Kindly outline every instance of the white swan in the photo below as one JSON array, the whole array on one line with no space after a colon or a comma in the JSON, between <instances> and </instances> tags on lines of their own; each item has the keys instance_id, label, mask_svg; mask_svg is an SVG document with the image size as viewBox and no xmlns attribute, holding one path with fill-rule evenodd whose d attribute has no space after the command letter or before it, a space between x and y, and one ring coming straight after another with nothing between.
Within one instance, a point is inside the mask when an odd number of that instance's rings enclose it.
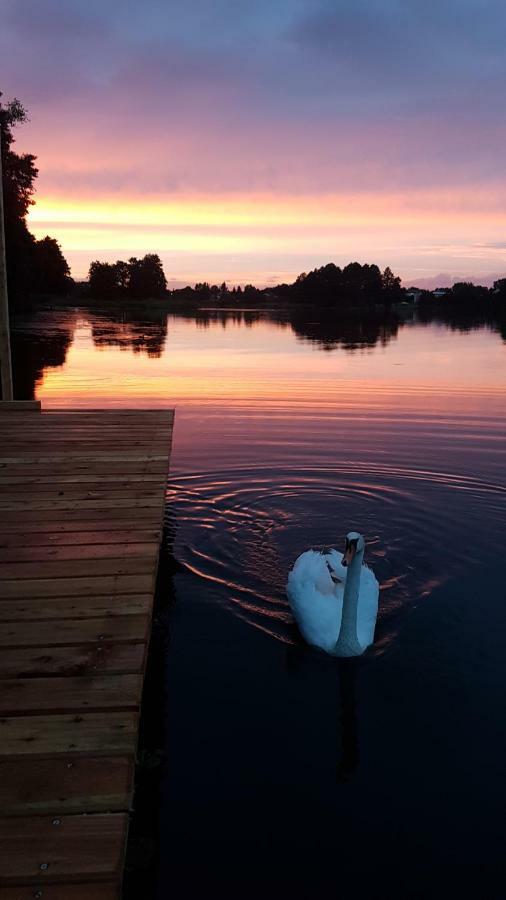
<instances>
[{"instance_id":1,"label":"white swan","mask_svg":"<svg viewBox=\"0 0 506 900\"><path fill-rule=\"evenodd\" d=\"M364 537L356 532L351 532L347 535L345 552L343 557L334 549L324 552L309 550L299 556L288 576L287 593L292 611L300 631L307 642L336 657L349 657L361 655L368 646L373 643L378 606L379 586L372 570L363 564L365 545Z\"/></svg>"}]
</instances>

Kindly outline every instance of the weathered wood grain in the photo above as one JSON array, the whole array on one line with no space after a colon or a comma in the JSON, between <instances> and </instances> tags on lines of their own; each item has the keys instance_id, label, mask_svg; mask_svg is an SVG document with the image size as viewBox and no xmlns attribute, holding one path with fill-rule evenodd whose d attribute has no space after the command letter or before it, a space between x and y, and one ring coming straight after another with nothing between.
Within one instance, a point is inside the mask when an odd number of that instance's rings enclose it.
<instances>
[{"instance_id":1,"label":"weathered wood grain","mask_svg":"<svg viewBox=\"0 0 506 900\"><path fill-rule=\"evenodd\" d=\"M165 410L77 410L73 411L7 410L0 405L0 815L0 900L27 900L36 896L48 900L119 900L128 813L132 802L133 776L141 696L162 527L173 414Z\"/></svg>"},{"instance_id":2,"label":"weathered wood grain","mask_svg":"<svg viewBox=\"0 0 506 900\"><path fill-rule=\"evenodd\" d=\"M149 561L151 565L155 564L159 550L159 542L154 540L145 543L133 542L122 544L102 542L94 544L75 544L61 547L31 546L4 548L0 538L0 564L11 563L32 562L79 560L118 559L128 559L141 558Z\"/></svg>"},{"instance_id":3,"label":"weathered wood grain","mask_svg":"<svg viewBox=\"0 0 506 900\"><path fill-rule=\"evenodd\" d=\"M74 530L60 531L52 530L54 526L39 527L29 531L26 527L22 530L11 529L3 531L0 525L0 549L5 550L13 547L22 549L33 550L43 547L100 544L120 544L124 549L127 544L134 543L154 543L158 546L160 542L160 529L143 529L139 525L136 530L98 530L101 523L96 523L97 530L88 530L78 531Z\"/></svg>"},{"instance_id":4,"label":"weathered wood grain","mask_svg":"<svg viewBox=\"0 0 506 900\"><path fill-rule=\"evenodd\" d=\"M108 712L21 716L0 718L0 759L16 757L49 758L59 754L92 755L134 755L137 737L138 712L134 711L119 712L109 711Z\"/></svg>"},{"instance_id":5,"label":"weathered wood grain","mask_svg":"<svg viewBox=\"0 0 506 900\"><path fill-rule=\"evenodd\" d=\"M149 615L139 616L131 615L129 616L112 616L83 619L68 619L56 620L7 622L0 629L0 648L63 646L81 644L99 644L110 642L146 643L150 624Z\"/></svg>"},{"instance_id":6,"label":"weathered wood grain","mask_svg":"<svg viewBox=\"0 0 506 900\"><path fill-rule=\"evenodd\" d=\"M69 878L91 881L119 877L122 863L128 818L124 812L110 814L20 817L15 823L15 829L11 818L0 819L0 883L16 882L29 884L62 881Z\"/></svg>"},{"instance_id":7,"label":"weathered wood grain","mask_svg":"<svg viewBox=\"0 0 506 900\"><path fill-rule=\"evenodd\" d=\"M137 709L140 703L142 680L139 674L85 675L78 676L30 677L0 678L0 716L10 716L42 713L46 712L87 711Z\"/></svg>"},{"instance_id":8,"label":"weathered wood grain","mask_svg":"<svg viewBox=\"0 0 506 900\"><path fill-rule=\"evenodd\" d=\"M101 883L93 882L91 895L90 891L90 884L76 884L67 882L58 884L41 883L36 881L30 885L11 885L3 887L0 884L0 900L33 900L37 898L41 900L120 900L121 894L121 887L117 882Z\"/></svg>"},{"instance_id":9,"label":"weathered wood grain","mask_svg":"<svg viewBox=\"0 0 506 900\"><path fill-rule=\"evenodd\" d=\"M43 814L50 810L56 813L123 811L128 810L131 800L134 765L132 757L79 757L62 755L50 759L38 760L35 766L32 759L22 758L0 761L0 806L3 816Z\"/></svg>"},{"instance_id":10,"label":"weathered wood grain","mask_svg":"<svg viewBox=\"0 0 506 900\"><path fill-rule=\"evenodd\" d=\"M120 644L107 642L105 643L77 646L3 649L0 655L0 678L40 678L44 676L65 676L140 673L144 668L145 643L126 643ZM58 685L54 684L50 689L56 689Z\"/></svg>"},{"instance_id":11,"label":"weathered wood grain","mask_svg":"<svg viewBox=\"0 0 506 900\"><path fill-rule=\"evenodd\" d=\"M138 593L153 592L155 573L149 572L141 575L124 574L126 575L114 574L91 577L71 577L12 579L0 581L0 599L9 599L27 596L37 596L44 598L63 596L86 596L101 595L107 592L112 596L123 593Z\"/></svg>"},{"instance_id":12,"label":"weathered wood grain","mask_svg":"<svg viewBox=\"0 0 506 900\"><path fill-rule=\"evenodd\" d=\"M73 597L67 596L47 599L24 597L20 599L4 600L0 603L0 622L16 622L20 621L31 622L55 619L59 620L68 619L101 619L113 616L140 615L146 616L151 612L153 600L151 594L140 594Z\"/></svg>"}]
</instances>

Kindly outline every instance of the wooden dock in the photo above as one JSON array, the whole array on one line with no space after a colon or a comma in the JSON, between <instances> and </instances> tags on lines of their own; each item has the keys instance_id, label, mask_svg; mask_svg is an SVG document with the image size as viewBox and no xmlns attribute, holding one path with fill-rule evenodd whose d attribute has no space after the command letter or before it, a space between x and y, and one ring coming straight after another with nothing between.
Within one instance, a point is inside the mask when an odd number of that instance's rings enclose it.
<instances>
[{"instance_id":1,"label":"wooden dock","mask_svg":"<svg viewBox=\"0 0 506 900\"><path fill-rule=\"evenodd\" d=\"M0 900L111 900L120 896L129 811L131 807L140 704L163 520L165 492L174 412L153 410L45 411L0 408Z\"/></svg>"}]
</instances>

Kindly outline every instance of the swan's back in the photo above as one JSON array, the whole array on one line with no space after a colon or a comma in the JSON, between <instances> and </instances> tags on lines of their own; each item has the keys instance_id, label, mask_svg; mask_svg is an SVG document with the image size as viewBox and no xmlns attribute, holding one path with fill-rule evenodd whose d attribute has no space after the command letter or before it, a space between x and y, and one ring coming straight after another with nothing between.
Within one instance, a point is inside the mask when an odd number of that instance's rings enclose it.
<instances>
[{"instance_id":1,"label":"swan's back","mask_svg":"<svg viewBox=\"0 0 506 900\"><path fill-rule=\"evenodd\" d=\"M288 576L287 593L293 614L302 635L307 642L330 653L337 641L341 624L342 609L343 585L335 585L331 578L327 565L327 558L334 570L334 560L319 552L312 550L308 550L299 556ZM345 574L345 569L339 564L339 568ZM341 572L337 570L338 577L342 577Z\"/></svg>"}]
</instances>

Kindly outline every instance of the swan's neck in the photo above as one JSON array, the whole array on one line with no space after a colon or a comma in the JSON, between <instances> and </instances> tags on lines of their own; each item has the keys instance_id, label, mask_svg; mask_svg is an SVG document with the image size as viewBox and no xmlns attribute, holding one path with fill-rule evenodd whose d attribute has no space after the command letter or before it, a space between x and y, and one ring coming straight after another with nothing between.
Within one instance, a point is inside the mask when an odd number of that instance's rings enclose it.
<instances>
[{"instance_id":1,"label":"swan's neck","mask_svg":"<svg viewBox=\"0 0 506 900\"><path fill-rule=\"evenodd\" d=\"M358 607L360 588L360 582L364 550L356 553L348 568L343 599L343 604L341 624L339 635L335 649L338 655L347 656L359 655L362 651L358 637Z\"/></svg>"}]
</instances>

